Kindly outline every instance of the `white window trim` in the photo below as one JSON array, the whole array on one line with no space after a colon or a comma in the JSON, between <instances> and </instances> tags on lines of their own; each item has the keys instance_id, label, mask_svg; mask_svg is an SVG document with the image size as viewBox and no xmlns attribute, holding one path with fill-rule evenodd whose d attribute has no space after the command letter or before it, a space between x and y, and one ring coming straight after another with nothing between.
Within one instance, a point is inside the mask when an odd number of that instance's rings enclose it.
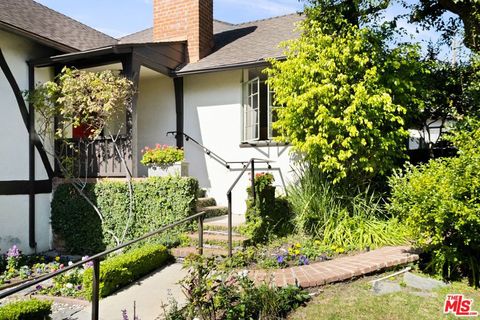
<instances>
[{"instance_id":1,"label":"white window trim","mask_svg":"<svg viewBox=\"0 0 480 320\"><path fill-rule=\"evenodd\" d=\"M272 128L273 120L273 110L280 108L279 106L274 106L272 102L272 94L274 94L273 90L270 89L270 85L267 85L267 95L268 123L268 139L272 141L275 136L273 136L273 126Z\"/></svg>"},{"instance_id":2,"label":"white window trim","mask_svg":"<svg viewBox=\"0 0 480 320\"><path fill-rule=\"evenodd\" d=\"M257 77L244 83L244 94L245 98L243 114L243 142L259 141L260 137L260 114L261 110L260 103L260 79L261 78ZM252 114L254 114L253 103L254 99L258 100L256 106L257 104L256 120L254 124L248 122L249 120L252 121ZM256 83L257 89L256 93L250 93L254 91L250 89L255 85L255 81ZM252 129L256 127L256 135L252 133ZM249 133L252 137L248 137Z\"/></svg>"}]
</instances>

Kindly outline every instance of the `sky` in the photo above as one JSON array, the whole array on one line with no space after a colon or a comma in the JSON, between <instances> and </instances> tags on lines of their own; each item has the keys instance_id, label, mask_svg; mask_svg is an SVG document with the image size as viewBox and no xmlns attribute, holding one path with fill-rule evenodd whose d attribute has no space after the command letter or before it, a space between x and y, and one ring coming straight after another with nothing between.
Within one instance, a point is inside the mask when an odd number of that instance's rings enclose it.
<instances>
[{"instance_id":1,"label":"sky","mask_svg":"<svg viewBox=\"0 0 480 320\"><path fill-rule=\"evenodd\" d=\"M35 0L42 4L114 37L119 37L151 27L153 22L152 5L152 0L39 0ZM214 0L214 18L220 20L232 23L238 23L267 18L280 15L301 11L304 3L296 0Z\"/></svg>"},{"instance_id":2,"label":"sky","mask_svg":"<svg viewBox=\"0 0 480 320\"><path fill-rule=\"evenodd\" d=\"M116 38L151 27L153 23L152 0L35 0L38 2ZM233 23L239 23L302 11L305 2L301 0L214 0L214 15L215 19ZM422 30L404 20L398 24L409 32L413 41L418 42L423 42L423 49L428 41L438 42L439 36L437 32ZM407 11L398 4L394 4L386 13L386 19ZM451 53L449 48L442 47L442 59L449 59ZM410 2L415 0L405 0Z\"/></svg>"}]
</instances>

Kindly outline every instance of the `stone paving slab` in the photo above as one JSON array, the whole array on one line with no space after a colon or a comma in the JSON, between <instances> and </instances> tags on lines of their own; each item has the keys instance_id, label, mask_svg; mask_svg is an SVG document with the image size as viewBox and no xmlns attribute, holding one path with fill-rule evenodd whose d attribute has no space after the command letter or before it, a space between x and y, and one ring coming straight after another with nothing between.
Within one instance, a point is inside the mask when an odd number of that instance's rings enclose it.
<instances>
[{"instance_id":1,"label":"stone paving slab","mask_svg":"<svg viewBox=\"0 0 480 320\"><path fill-rule=\"evenodd\" d=\"M215 241L228 243L228 234L212 233L205 232L203 236L203 240L206 241ZM248 238L244 236L238 235L233 235L232 233L232 240L238 242L242 242L248 240ZM198 240L198 233L189 233L187 236L192 240Z\"/></svg>"},{"instance_id":2,"label":"stone paving slab","mask_svg":"<svg viewBox=\"0 0 480 320\"><path fill-rule=\"evenodd\" d=\"M419 259L418 255L410 252L411 248L407 246L399 246L395 247L385 247L375 250L351 256L337 258L329 261L312 263L311 265L293 267L277 270L268 271L264 270L256 270L250 273L250 277L257 283L265 281L274 283L280 287L296 284L303 288L314 287L336 282L343 281L353 278L395 266L410 263Z\"/></svg>"},{"instance_id":3,"label":"stone paving slab","mask_svg":"<svg viewBox=\"0 0 480 320\"><path fill-rule=\"evenodd\" d=\"M187 272L180 263L174 263L138 281L126 288L110 296L100 300L99 310L100 312L100 320L115 320L122 319L122 310L126 309L131 320L133 317L134 300L136 305L136 314L141 320L155 319L163 314L162 304L168 304L170 298L174 298L180 306L184 305L186 299L178 282L186 276ZM68 319L72 320L87 320L91 319L91 309L90 306Z\"/></svg>"},{"instance_id":4,"label":"stone paving slab","mask_svg":"<svg viewBox=\"0 0 480 320\"><path fill-rule=\"evenodd\" d=\"M194 247L178 247L180 248L175 248L171 249L171 252L174 257L179 258L184 258L190 255L191 254L198 254L198 249ZM211 256L227 256L228 254L228 250L224 248L204 248L203 252L204 256L210 257Z\"/></svg>"},{"instance_id":5,"label":"stone paving slab","mask_svg":"<svg viewBox=\"0 0 480 320\"><path fill-rule=\"evenodd\" d=\"M224 215L218 217L208 218L204 220L204 225L207 226L227 227L228 225L228 215ZM232 226L236 227L245 224L246 218L245 220L245 215L233 214L232 217Z\"/></svg>"}]
</instances>

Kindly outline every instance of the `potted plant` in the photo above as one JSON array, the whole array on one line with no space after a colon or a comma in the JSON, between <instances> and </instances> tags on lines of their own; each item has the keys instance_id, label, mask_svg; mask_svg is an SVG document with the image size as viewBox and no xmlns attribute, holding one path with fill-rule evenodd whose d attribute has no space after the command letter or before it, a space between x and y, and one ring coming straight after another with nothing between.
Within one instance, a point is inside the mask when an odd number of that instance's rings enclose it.
<instances>
[{"instance_id":1,"label":"potted plant","mask_svg":"<svg viewBox=\"0 0 480 320\"><path fill-rule=\"evenodd\" d=\"M148 176L167 176L171 175L182 176L188 176L188 163L184 161L184 151L173 146L163 145L157 144L153 149L147 146L142 150L143 156L141 162L144 165L148 167Z\"/></svg>"}]
</instances>

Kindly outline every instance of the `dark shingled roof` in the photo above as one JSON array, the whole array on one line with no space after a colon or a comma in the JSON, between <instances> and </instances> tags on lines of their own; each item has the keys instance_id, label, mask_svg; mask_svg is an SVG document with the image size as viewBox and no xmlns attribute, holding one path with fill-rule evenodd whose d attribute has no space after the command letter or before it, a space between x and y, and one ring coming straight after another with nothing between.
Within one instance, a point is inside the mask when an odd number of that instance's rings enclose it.
<instances>
[{"instance_id":1,"label":"dark shingled roof","mask_svg":"<svg viewBox=\"0 0 480 320\"><path fill-rule=\"evenodd\" d=\"M198 72L204 70L209 70L220 68L240 65L248 63L261 62L266 58L276 58L283 57L283 49L279 48L279 44L284 41L296 38L299 34L296 30L295 25L304 18L299 14L288 15L250 22L236 25L214 20L215 47L210 55L197 62L186 65L177 70L177 74ZM120 43L130 43L153 42L153 30L151 28L127 36L120 39Z\"/></svg>"},{"instance_id":2,"label":"dark shingled roof","mask_svg":"<svg viewBox=\"0 0 480 320\"><path fill-rule=\"evenodd\" d=\"M303 20L303 16L299 14L292 14L232 26L231 28L215 34L215 46L213 53L197 62L189 64L177 70L177 74L192 73L198 72L204 70L212 70L223 68L264 61L267 58L280 58L284 56L283 49L278 46L281 42L297 38L299 34L296 28L297 23Z\"/></svg>"},{"instance_id":3,"label":"dark shingled roof","mask_svg":"<svg viewBox=\"0 0 480 320\"><path fill-rule=\"evenodd\" d=\"M116 39L98 31L81 23L31 0L0 0L0 28L12 29L22 33L27 34L41 41L43 40L48 43L54 42L64 49L70 51L85 50L112 45L117 43Z\"/></svg>"},{"instance_id":4,"label":"dark shingled roof","mask_svg":"<svg viewBox=\"0 0 480 320\"><path fill-rule=\"evenodd\" d=\"M137 43L149 43L153 42L153 27L146 29L120 38L119 42L120 44ZM234 27L235 25L225 22L217 20L214 20L214 33L219 33L230 29Z\"/></svg>"},{"instance_id":5,"label":"dark shingled roof","mask_svg":"<svg viewBox=\"0 0 480 320\"><path fill-rule=\"evenodd\" d=\"M124 37L118 40L46 7L32 0L0 0L0 29L7 29L30 37L66 52L89 50L119 44L144 44L153 42L153 28L147 29ZM283 56L283 50L278 46L281 42L299 37L295 25L304 18L299 13L239 24L232 24L216 20L214 22L215 46L211 54L197 62L181 66L176 70L177 74L185 74L246 65L262 62L267 58L279 58Z\"/></svg>"}]
</instances>

